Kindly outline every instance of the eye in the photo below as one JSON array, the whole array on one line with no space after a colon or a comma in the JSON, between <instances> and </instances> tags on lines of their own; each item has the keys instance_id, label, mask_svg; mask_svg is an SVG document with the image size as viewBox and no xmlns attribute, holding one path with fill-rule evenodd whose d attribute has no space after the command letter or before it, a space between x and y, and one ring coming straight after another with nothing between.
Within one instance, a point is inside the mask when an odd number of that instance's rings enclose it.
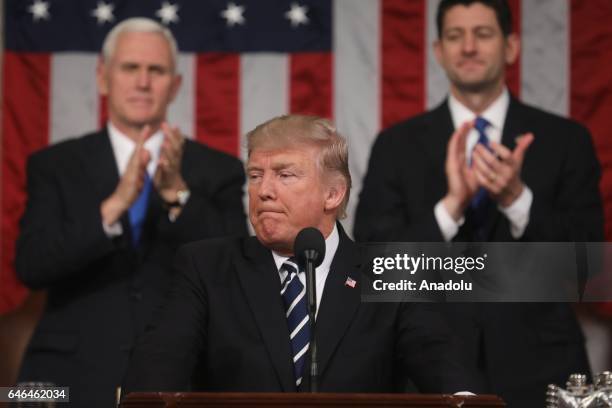
<instances>
[{"instance_id":1,"label":"eye","mask_svg":"<svg viewBox=\"0 0 612 408\"><path fill-rule=\"evenodd\" d=\"M167 73L168 71L167 69L161 66L157 66L157 65L149 68L149 71L153 74L159 75L163 75Z\"/></svg>"},{"instance_id":2,"label":"eye","mask_svg":"<svg viewBox=\"0 0 612 408\"><path fill-rule=\"evenodd\" d=\"M493 37L494 35L494 31L489 29L482 29L476 31L476 36L481 39L488 39Z\"/></svg>"},{"instance_id":3,"label":"eye","mask_svg":"<svg viewBox=\"0 0 612 408\"><path fill-rule=\"evenodd\" d=\"M282 179L288 179L295 176L295 174L291 172L285 171L283 171L279 173L279 177Z\"/></svg>"},{"instance_id":4,"label":"eye","mask_svg":"<svg viewBox=\"0 0 612 408\"><path fill-rule=\"evenodd\" d=\"M248 173L248 179L249 183L253 183L257 182L261 179L262 175L259 173Z\"/></svg>"}]
</instances>

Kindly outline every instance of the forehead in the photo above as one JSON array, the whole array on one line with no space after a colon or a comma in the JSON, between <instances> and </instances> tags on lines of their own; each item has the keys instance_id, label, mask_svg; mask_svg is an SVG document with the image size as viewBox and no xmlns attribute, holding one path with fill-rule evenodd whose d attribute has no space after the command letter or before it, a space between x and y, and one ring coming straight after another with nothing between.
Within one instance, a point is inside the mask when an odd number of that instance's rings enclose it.
<instances>
[{"instance_id":1,"label":"forehead","mask_svg":"<svg viewBox=\"0 0 612 408\"><path fill-rule=\"evenodd\" d=\"M147 32L123 32L118 36L114 54L112 58L119 61L130 60L148 62L154 62L160 64L170 65L172 60L172 55L170 47L166 38L161 33Z\"/></svg>"},{"instance_id":2,"label":"forehead","mask_svg":"<svg viewBox=\"0 0 612 408\"><path fill-rule=\"evenodd\" d=\"M262 148L253 150L248 159L247 168L257 167L259 168L283 166L288 166L292 165L304 167L311 163L314 167L318 150L316 147L303 145L299 147L291 148L264 149Z\"/></svg>"},{"instance_id":3,"label":"forehead","mask_svg":"<svg viewBox=\"0 0 612 408\"><path fill-rule=\"evenodd\" d=\"M476 1L468 6L462 5L454 6L447 10L444 16L443 25L444 30L456 29L458 28L469 29L480 26L495 27L500 29L494 9Z\"/></svg>"}]
</instances>

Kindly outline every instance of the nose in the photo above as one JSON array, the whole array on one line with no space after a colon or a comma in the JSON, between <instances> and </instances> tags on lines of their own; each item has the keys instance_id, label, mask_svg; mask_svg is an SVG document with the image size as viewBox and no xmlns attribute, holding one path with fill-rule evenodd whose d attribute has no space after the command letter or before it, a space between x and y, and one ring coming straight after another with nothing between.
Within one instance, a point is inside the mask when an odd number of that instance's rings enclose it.
<instances>
[{"instance_id":1,"label":"nose","mask_svg":"<svg viewBox=\"0 0 612 408\"><path fill-rule=\"evenodd\" d=\"M151 79L150 73L145 69L143 69L138 71L136 81L137 79L137 85L138 87L143 89L147 89L150 87Z\"/></svg>"},{"instance_id":2,"label":"nose","mask_svg":"<svg viewBox=\"0 0 612 408\"><path fill-rule=\"evenodd\" d=\"M469 33L464 36L462 44L462 51L464 54L468 54L470 55L475 53L476 51L476 40L475 36L471 33Z\"/></svg>"},{"instance_id":3,"label":"nose","mask_svg":"<svg viewBox=\"0 0 612 408\"><path fill-rule=\"evenodd\" d=\"M258 196L262 201L273 200L276 198L276 192L274 180L273 176L269 174L264 174L261 179L260 183L259 183L257 192Z\"/></svg>"}]
</instances>

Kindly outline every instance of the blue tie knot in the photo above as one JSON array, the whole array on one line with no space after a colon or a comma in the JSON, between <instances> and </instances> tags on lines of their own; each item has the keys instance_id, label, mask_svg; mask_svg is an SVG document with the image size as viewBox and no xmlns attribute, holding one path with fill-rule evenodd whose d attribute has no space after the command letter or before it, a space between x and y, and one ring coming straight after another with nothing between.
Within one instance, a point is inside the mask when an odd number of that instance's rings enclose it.
<instances>
[{"instance_id":1,"label":"blue tie knot","mask_svg":"<svg viewBox=\"0 0 612 408\"><path fill-rule=\"evenodd\" d=\"M490 124L487 120L479 116L475 119L474 128L477 130L479 138L478 139L478 144L481 144L488 148L489 146L489 140L487 136L485 131L486 129Z\"/></svg>"},{"instance_id":2,"label":"blue tie knot","mask_svg":"<svg viewBox=\"0 0 612 408\"><path fill-rule=\"evenodd\" d=\"M478 116L475 120L475 124L474 126L479 133L481 132L484 133L486 129L490 124L487 120L482 117Z\"/></svg>"}]
</instances>

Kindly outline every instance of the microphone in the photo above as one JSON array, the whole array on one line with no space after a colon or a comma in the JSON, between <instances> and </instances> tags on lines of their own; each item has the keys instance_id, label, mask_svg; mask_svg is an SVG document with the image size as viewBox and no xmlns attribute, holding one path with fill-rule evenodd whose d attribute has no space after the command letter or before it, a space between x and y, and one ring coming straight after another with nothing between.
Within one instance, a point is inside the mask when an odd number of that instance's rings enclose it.
<instances>
[{"instance_id":1,"label":"microphone","mask_svg":"<svg viewBox=\"0 0 612 408\"><path fill-rule=\"evenodd\" d=\"M294 244L294 254L298 257L298 261L304 264L309 261L313 262L314 266L317 267L322 263L325 255L325 241L321 232L317 229L313 227L308 227L301 230L297 235Z\"/></svg>"},{"instance_id":2,"label":"microphone","mask_svg":"<svg viewBox=\"0 0 612 408\"><path fill-rule=\"evenodd\" d=\"M316 295L316 283L315 268L321 264L325 255L325 241L323 235L318 229L312 227L308 227L301 230L296 237L294 244L294 253L300 264L305 266L306 280L306 293L308 301L308 308L310 328L310 392L318 392L318 372L317 347L315 337Z\"/></svg>"}]
</instances>

